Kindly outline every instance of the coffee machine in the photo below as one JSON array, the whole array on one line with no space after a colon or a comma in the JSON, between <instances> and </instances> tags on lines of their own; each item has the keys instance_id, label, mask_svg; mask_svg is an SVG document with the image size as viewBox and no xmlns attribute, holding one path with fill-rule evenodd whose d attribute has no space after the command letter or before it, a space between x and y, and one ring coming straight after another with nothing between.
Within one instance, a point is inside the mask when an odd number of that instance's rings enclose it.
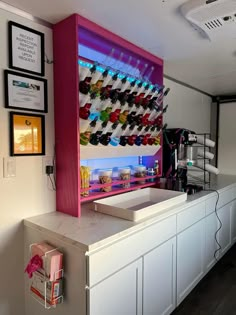
<instances>
[{"instance_id":1,"label":"coffee machine","mask_svg":"<svg viewBox=\"0 0 236 315\"><path fill-rule=\"evenodd\" d=\"M163 132L163 175L167 180L167 189L171 189L179 191L185 191L190 194L202 189L202 186L192 185L188 183L188 178L187 174L188 170L188 166L192 166L196 163L197 157L197 147L193 145L196 143L196 137L195 132L187 129L179 128L174 128L170 129L165 129Z\"/></svg>"}]
</instances>

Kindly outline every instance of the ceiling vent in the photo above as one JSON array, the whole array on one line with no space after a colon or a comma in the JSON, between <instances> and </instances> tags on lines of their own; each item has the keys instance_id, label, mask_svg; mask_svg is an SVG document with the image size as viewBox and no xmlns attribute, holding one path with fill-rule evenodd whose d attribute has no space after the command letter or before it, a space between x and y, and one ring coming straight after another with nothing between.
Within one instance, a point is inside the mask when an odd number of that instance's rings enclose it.
<instances>
[{"instance_id":1,"label":"ceiling vent","mask_svg":"<svg viewBox=\"0 0 236 315\"><path fill-rule=\"evenodd\" d=\"M191 23L193 27L201 33L204 37L208 37L210 40L226 39L236 39L236 0L190 0L181 6L181 11L185 18Z\"/></svg>"}]
</instances>

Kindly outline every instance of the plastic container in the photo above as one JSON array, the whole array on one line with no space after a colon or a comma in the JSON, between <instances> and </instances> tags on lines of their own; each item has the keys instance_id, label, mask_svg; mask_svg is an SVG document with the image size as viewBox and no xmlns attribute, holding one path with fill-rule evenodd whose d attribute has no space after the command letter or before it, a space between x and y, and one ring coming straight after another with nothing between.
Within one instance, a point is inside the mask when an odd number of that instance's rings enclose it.
<instances>
[{"instance_id":1,"label":"plastic container","mask_svg":"<svg viewBox=\"0 0 236 315\"><path fill-rule=\"evenodd\" d=\"M197 159L197 152L198 148L195 146L190 145L186 145L185 148L186 156L186 160L189 161L196 161Z\"/></svg>"},{"instance_id":2,"label":"plastic container","mask_svg":"<svg viewBox=\"0 0 236 315\"><path fill-rule=\"evenodd\" d=\"M85 166L81 166L80 169L81 185L82 190L84 188L89 188L90 182L90 168ZM83 196L84 197L89 195L89 190L85 190L87 191L81 192L81 196Z\"/></svg>"},{"instance_id":3,"label":"plastic container","mask_svg":"<svg viewBox=\"0 0 236 315\"><path fill-rule=\"evenodd\" d=\"M134 166L134 177L141 178L146 177L146 173L147 171L145 166L143 165L136 165L138 166ZM145 180L141 180L136 183L142 184L145 184Z\"/></svg>"},{"instance_id":4,"label":"plastic container","mask_svg":"<svg viewBox=\"0 0 236 315\"><path fill-rule=\"evenodd\" d=\"M148 173L147 171L148 176L154 176L155 174L155 170L152 168L148 168ZM147 181L151 182L155 182L155 178L151 178Z\"/></svg>"},{"instance_id":5,"label":"plastic container","mask_svg":"<svg viewBox=\"0 0 236 315\"><path fill-rule=\"evenodd\" d=\"M101 184L105 184L112 183L112 169L101 169L98 171L98 175L99 183ZM105 192L110 192L112 190L112 186L110 186L112 185L100 188L100 191Z\"/></svg>"},{"instance_id":6,"label":"plastic container","mask_svg":"<svg viewBox=\"0 0 236 315\"><path fill-rule=\"evenodd\" d=\"M154 165L154 175L158 175L159 173L159 161L157 160L155 160Z\"/></svg>"},{"instance_id":7,"label":"plastic container","mask_svg":"<svg viewBox=\"0 0 236 315\"><path fill-rule=\"evenodd\" d=\"M130 180L131 176L131 169L128 167L124 167L122 168L118 168L118 176L120 180ZM128 183L122 183L121 186L123 188L129 188L130 186L130 182L126 182Z\"/></svg>"}]
</instances>

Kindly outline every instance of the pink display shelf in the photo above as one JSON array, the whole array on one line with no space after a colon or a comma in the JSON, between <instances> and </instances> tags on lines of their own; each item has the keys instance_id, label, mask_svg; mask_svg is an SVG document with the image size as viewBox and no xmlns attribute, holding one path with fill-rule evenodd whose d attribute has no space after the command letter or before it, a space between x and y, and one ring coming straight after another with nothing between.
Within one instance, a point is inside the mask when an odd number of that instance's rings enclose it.
<instances>
[{"instance_id":1,"label":"pink display shelf","mask_svg":"<svg viewBox=\"0 0 236 315\"><path fill-rule=\"evenodd\" d=\"M58 211L74 216L80 217L81 213L81 203L87 201L95 199L97 193L92 194L85 199L81 197L80 180L80 150L79 127L79 97L78 88L79 84L78 61L80 54L79 48L80 44L86 46L104 54L108 55L113 47L115 50L115 56L117 59L121 51L124 55L122 61L126 62L131 55L134 61L137 57L140 61L139 66L141 70L147 62L149 67L154 66L155 70L149 80L163 86L163 60L155 56L111 32L92 22L74 13L73 15L53 26L54 72L54 90L55 112L55 137L56 159L56 177L57 181L56 206ZM108 193L100 194L98 198L138 188L153 186L151 182L144 185L135 185L130 188L126 189L117 188ZM162 171L162 150L160 149L157 155L150 158L145 158L145 162L148 167L153 164L153 161L158 157L160 172ZM96 151L95 149L93 159L96 159ZM142 153L142 148L140 148L140 156Z\"/></svg>"},{"instance_id":2,"label":"pink display shelf","mask_svg":"<svg viewBox=\"0 0 236 315\"><path fill-rule=\"evenodd\" d=\"M128 183L133 183L145 180L156 179L160 176L159 175L155 175L153 176L147 176L140 178L142 177L133 177L129 180L120 180L116 178L115 177L112 181L112 183L102 184L100 184L96 181L90 183L90 187L88 188L84 188L79 191L83 192L88 190L92 190L105 187L114 186L123 184ZM149 184L151 183L150 181Z\"/></svg>"}]
</instances>

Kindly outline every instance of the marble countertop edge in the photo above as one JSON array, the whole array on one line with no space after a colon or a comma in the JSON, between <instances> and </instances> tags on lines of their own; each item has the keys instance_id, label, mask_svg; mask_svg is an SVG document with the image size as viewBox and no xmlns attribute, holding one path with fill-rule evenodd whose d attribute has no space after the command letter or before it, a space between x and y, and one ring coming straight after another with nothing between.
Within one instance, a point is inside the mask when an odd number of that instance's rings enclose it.
<instances>
[{"instance_id":1,"label":"marble countertop edge","mask_svg":"<svg viewBox=\"0 0 236 315\"><path fill-rule=\"evenodd\" d=\"M149 216L137 222L130 221L97 212L91 209L82 209L82 216L79 218L73 217L56 211L24 219L25 226L36 229L51 236L59 239L71 245L75 246L85 252L89 255L96 251L111 245L119 241L124 238L144 229L147 227L164 220L171 216L175 215L198 203L203 201L216 195L215 190L221 193L236 186L236 176L223 176L218 179L218 183L212 185L209 190L200 192L194 195L188 196L187 201Z\"/></svg>"}]
</instances>

